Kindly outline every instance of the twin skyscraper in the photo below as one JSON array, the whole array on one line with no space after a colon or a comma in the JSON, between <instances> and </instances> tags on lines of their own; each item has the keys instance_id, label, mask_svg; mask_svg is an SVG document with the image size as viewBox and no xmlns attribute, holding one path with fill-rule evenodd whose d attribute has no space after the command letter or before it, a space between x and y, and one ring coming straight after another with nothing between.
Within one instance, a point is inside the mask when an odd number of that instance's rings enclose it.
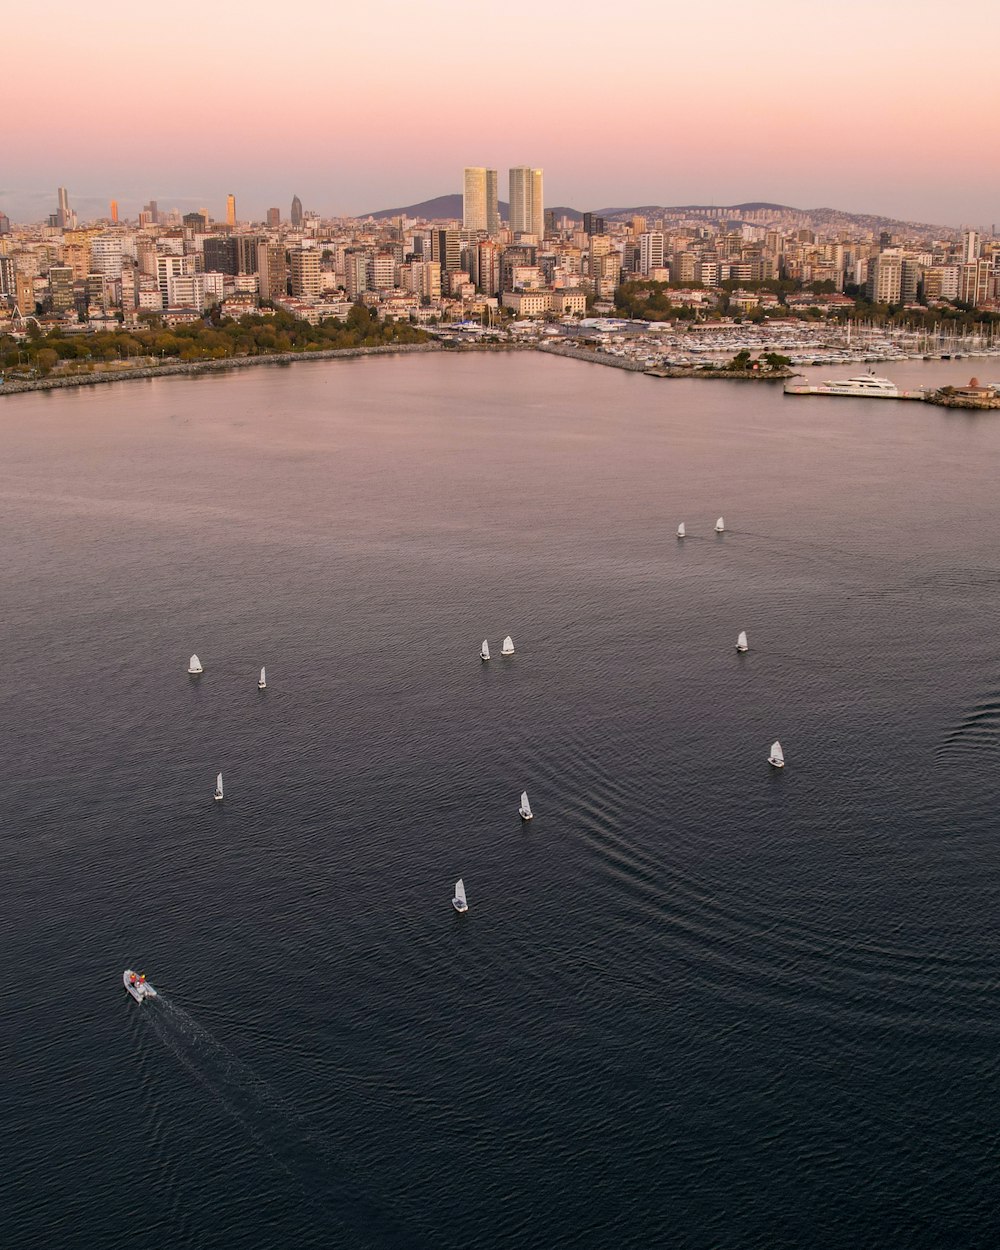
<instances>
[{"instance_id":1,"label":"twin skyscraper","mask_svg":"<svg viewBox=\"0 0 1000 1250\"><path fill-rule=\"evenodd\" d=\"M515 233L532 234L541 242L544 233L543 170L526 167L514 167L509 170L510 229ZM481 167L466 167L464 171L463 206L463 226L464 230L485 231L492 237L499 233L500 225L497 171Z\"/></svg>"}]
</instances>

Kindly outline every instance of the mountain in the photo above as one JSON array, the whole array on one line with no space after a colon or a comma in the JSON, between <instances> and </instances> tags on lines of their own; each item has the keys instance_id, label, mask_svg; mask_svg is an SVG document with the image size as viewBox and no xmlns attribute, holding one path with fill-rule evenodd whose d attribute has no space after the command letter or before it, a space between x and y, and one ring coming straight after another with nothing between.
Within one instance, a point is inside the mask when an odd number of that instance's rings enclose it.
<instances>
[{"instance_id":1,"label":"mountain","mask_svg":"<svg viewBox=\"0 0 1000 1250\"><path fill-rule=\"evenodd\" d=\"M429 221L461 219L463 214L463 198L461 193L441 196L409 206L381 210L368 214L362 215L362 219L369 218L380 221L399 216ZM582 213L572 208L558 206L551 210L555 212L557 221L563 215L575 220L582 220ZM509 203L499 200L499 209L501 220L509 221Z\"/></svg>"}]
</instances>

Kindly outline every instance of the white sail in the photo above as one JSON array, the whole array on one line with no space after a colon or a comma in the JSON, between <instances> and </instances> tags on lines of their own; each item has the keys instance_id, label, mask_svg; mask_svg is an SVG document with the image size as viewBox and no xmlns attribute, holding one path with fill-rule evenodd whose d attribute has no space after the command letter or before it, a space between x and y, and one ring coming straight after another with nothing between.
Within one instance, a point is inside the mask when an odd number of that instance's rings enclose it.
<instances>
[{"instance_id":1,"label":"white sail","mask_svg":"<svg viewBox=\"0 0 1000 1250\"><path fill-rule=\"evenodd\" d=\"M771 748L771 758L778 761L784 762L784 757L782 748L779 741L776 739Z\"/></svg>"},{"instance_id":2,"label":"white sail","mask_svg":"<svg viewBox=\"0 0 1000 1250\"><path fill-rule=\"evenodd\" d=\"M717 520L715 527L715 531L719 533L724 532L725 527L724 524L724 519L721 515Z\"/></svg>"},{"instance_id":3,"label":"white sail","mask_svg":"<svg viewBox=\"0 0 1000 1250\"><path fill-rule=\"evenodd\" d=\"M488 640L484 638L481 648L481 658L484 660L489 660L490 656Z\"/></svg>"},{"instance_id":4,"label":"white sail","mask_svg":"<svg viewBox=\"0 0 1000 1250\"><path fill-rule=\"evenodd\" d=\"M265 668L263 665L260 671L260 675L258 684L260 688L264 688L266 685L266 677Z\"/></svg>"},{"instance_id":5,"label":"white sail","mask_svg":"<svg viewBox=\"0 0 1000 1250\"><path fill-rule=\"evenodd\" d=\"M221 772L217 775L216 793L215 797L220 799L224 796L223 783L223 776Z\"/></svg>"},{"instance_id":6,"label":"white sail","mask_svg":"<svg viewBox=\"0 0 1000 1250\"><path fill-rule=\"evenodd\" d=\"M685 523L681 522L678 527L676 532L678 538L682 538L686 536L686 530Z\"/></svg>"},{"instance_id":7,"label":"white sail","mask_svg":"<svg viewBox=\"0 0 1000 1250\"><path fill-rule=\"evenodd\" d=\"M742 651L748 651L748 643L746 631L741 631L738 635L736 646L737 650Z\"/></svg>"},{"instance_id":8,"label":"white sail","mask_svg":"<svg viewBox=\"0 0 1000 1250\"><path fill-rule=\"evenodd\" d=\"M459 879L456 883L455 888L455 900L464 906L467 906L467 899L463 879Z\"/></svg>"},{"instance_id":9,"label":"white sail","mask_svg":"<svg viewBox=\"0 0 1000 1250\"><path fill-rule=\"evenodd\" d=\"M514 653L514 646L512 637L508 635L504 639L502 644L501 653L503 655L510 655Z\"/></svg>"},{"instance_id":10,"label":"white sail","mask_svg":"<svg viewBox=\"0 0 1000 1250\"><path fill-rule=\"evenodd\" d=\"M203 667L197 654L193 654L190 658L188 672L192 674L195 674L203 672Z\"/></svg>"},{"instance_id":11,"label":"white sail","mask_svg":"<svg viewBox=\"0 0 1000 1250\"><path fill-rule=\"evenodd\" d=\"M521 799L521 812L528 818L530 818L532 814L528 797L527 792L522 792Z\"/></svg>"}]
</instances>

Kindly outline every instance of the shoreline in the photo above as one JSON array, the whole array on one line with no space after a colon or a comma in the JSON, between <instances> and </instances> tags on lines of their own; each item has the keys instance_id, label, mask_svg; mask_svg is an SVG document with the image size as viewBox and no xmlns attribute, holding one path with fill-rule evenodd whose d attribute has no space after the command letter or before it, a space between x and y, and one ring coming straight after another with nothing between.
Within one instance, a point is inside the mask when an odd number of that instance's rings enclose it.
<instances>
[{"instance_id":1,"label":"shoreline","mask_svg":"<svg viewBox=\"0 0 1000 1250\"><path fill-rule=\"evenodd\" d=\"M310 352L293 352L241 357L227 357L219 360L179 361L135 368L23 380L4 380L0 387L0 395L60 389L163 377L195 375L265 365L283 365L305 360L323 360L431 352L447 350L438 341L424 343L333 349Z\"/></svg>"}]
</instances>

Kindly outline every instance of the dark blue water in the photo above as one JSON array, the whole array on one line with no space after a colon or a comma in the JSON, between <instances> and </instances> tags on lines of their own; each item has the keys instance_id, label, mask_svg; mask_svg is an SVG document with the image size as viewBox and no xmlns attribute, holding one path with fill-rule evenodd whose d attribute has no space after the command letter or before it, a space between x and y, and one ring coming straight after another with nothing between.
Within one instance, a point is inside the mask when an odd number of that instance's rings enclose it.
<instances>
[{"instance_id":1,"label":"dark blue water","mask_svg":"<svg viewBox=\"0 0 1000 1250\"><path fill-rule=\"evenodd\" d=\"M972 1247L996 1246L1000 867L999 418L901 404L786 399L772 387L654 380L551 358L519 355L344 362L7 398L0 409L2 896L1 1242L20 1247ZM140 1010L122 991L122 968L142 967L162 996ZM461 874L471 910L459 918L449 902ZM775 736L787 752L783 774L765 762ZM524 828L516 811L524 787L537 814ZM196 683L184 671L193 650L207 669ZM220 768L228 797L211 801ZM510 631L517 655L495 654Z\"/></svg>"}]
</instances>

